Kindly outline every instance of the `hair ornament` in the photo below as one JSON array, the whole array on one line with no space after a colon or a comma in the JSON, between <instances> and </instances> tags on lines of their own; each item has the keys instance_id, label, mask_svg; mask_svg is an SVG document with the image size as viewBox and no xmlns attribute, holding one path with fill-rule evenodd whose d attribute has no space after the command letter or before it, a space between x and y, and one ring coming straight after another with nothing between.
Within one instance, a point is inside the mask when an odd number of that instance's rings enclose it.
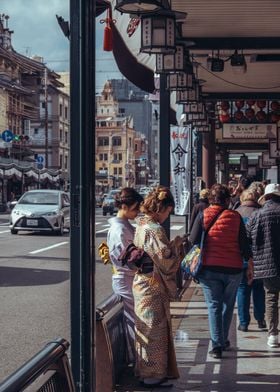
<instances>
[{"instance_id":1,"label":"hair ornament","mask_svg":"<svg viewBox=\"0 0 280 392\"><path fill-rule=\"evenodd\" d=\"M165 191L160 191L158 196L158 200L164 200L167 196L167 192Z\"/></svg>"}]
</instances>

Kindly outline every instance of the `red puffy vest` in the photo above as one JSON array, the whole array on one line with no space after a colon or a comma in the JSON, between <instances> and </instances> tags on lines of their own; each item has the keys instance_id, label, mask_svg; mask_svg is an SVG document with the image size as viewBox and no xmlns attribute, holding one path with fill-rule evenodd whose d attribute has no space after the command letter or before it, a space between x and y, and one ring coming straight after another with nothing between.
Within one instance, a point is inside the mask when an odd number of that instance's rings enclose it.
<instances>
[{"instance_id":1,"label":"red puffy vest","mask_svg":"<svg viewBox=\"0 0 280 392\"><path fill-rule=\"evenodd\" d=\"M206 236L203 248L203 265L208 266L219 266L233 268L242 268L243 264L239 243L239 231L241 218L238 212L231 210L224 210L217 220L210 229ZM204 218L203 223L205 230L213 219L222 209L222 207L217 205L212 205L203 211Z\"/></svg>"}]
</instances>

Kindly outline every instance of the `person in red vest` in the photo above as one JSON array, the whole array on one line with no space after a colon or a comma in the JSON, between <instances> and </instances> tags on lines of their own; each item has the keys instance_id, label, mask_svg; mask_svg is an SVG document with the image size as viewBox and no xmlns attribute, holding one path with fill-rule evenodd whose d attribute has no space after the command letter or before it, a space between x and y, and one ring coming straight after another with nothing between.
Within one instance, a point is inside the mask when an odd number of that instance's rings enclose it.
<instances>
[{"instance_id":1,"label":"person in red vest","mask_svg":"<svg viewBox=\"0 0 280 392\"><path fill-rule=\"evenodd\" d=\"M211 187L209 197L210 206L197 216L190 234L190 241L194 244L200 244L202 230L206 230L211 226L205 238L202 253L203 266L198 278L202 288L208 310L209 324L210 333L212 344L212 350L208 353L215 358L221 358L223 350L229 349L230 343L228 338L236 297L238 287L242 278L243 259L248 260L248 267L247 272L248 284L252 284L253 274L253 262L251 258L251 251L244 224L241 217L238 212L228 209L230 201L230 194L229 189L224 185L216 184Z\"/></svg>"}]
</instances>

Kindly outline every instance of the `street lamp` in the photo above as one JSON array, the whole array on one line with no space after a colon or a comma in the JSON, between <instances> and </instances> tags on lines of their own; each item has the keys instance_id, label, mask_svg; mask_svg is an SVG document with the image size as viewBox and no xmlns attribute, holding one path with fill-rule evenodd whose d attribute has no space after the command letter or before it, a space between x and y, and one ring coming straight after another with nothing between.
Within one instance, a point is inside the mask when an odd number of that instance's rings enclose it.
<instances>
[{"instance_id":1,"label":"street lamp","mask_svg":"<svg viewBox=\"0 0 280 392\"><path fill-rule=\"evenodd\" d=\"M176 49L175 43L176 29L175 31L176 18L175 13L169 11L163 12L155 14L145 14L141 16L141 43L140 52L151 54L164 53L174 53Z\"/></svg>"}]
</instances>

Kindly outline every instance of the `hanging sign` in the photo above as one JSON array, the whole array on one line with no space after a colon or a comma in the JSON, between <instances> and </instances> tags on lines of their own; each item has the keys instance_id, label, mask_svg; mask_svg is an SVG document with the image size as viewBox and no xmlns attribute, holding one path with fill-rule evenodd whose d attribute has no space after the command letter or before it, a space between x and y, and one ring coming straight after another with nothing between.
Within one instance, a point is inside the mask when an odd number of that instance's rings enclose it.
<instances>
[{"instance_id":1,"label":"hanging sign","mask_svg":"<svg viewBox=\"0 0 280 392\"><path fill-rule=\"evenodd\" d=\"M261 164L262 168L271 168L269 167L274 166L276 165L276 161L275 158L270 158L269 153L268 151L262 153L262 157Z\"/></svg>"},{"instance_id":2,"label":"hanging sign","mask_svg":"<svg viewBox=\"0 0 280 392\"><path fill-rule=\"evenodd\" d=\"M277 140L270 140L269 143L269 157L272 158L280 158L280 151L277 147Z\"/></svg>"},{"instance_id":3,"label":"hanging sign","mask_svg":"<svg viewBox=\"0 0 280 392\"><path fill-rule=\"evenodd\" d=\"M190 148L189 137L191 130L191 126L185 127L179 127L175 126L171 128L170 156L171 162L171 179L172 187L171 187L175 202L175 209L174 211L176 215L186 215L188 212L188 205L190 194Z\"/></svg>"},{"instance_id":4,"label":"hanging sign","mask_svg":"<svg viewBox=\"0 0 280 392\"><path fill-rule=\"evenodd\" d=\"M224 123L223 126L223 138L236 139L271 139L276 138L277 124L240 124Z\"/></svg>"}]
</instances>

